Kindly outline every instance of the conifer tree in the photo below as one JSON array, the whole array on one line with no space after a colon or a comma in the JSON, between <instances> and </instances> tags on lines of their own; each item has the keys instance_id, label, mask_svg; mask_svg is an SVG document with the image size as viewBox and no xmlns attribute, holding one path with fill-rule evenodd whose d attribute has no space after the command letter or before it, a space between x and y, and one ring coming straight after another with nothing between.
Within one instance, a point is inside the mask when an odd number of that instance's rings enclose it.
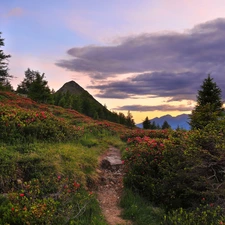
<instances>
[{"instance_id":1,"label":"conifer tree","mask_svg":"<svg viewBox=\"0 0 225 225\"><path fill-rule=\"evenodd\" d=\"M146 117L142 124L143 124L143 129L150 129L150 124L151 126L150 121L148 118L148 117Z\"/></svg>"},{"instance_id":2,"label":"conifer tree","mask_svg":"<svg viewBox=\"0 0 225 225\"><path fill-rule=\"evenodd\" d=\"M4 45L4 40L5 39L1 38L1 31L0 34L0 87L4 87L7 86L11 87L11 86L8 79L11 77L8 72L8 62L6 60L12 56L8 55L4 55L6 54L1 49Z\"/></svg>"},{"instance_id":3,"label":"conifer tree","mask_svg":"<svg viewBox=\"0 0 225 225\"><path fill-rule=\"evenodd\" d=\"M195 108L190 116L190 124L192 129L200 129L204 128L207 124L213 121L216 121L221 116L223 111L224 111L223 106L221 90L209 75L208 76L205 80L204 80L200 90L198 91L197 100L197 104Z\"/></svg>"},{"instance_id":4,"label":"conifer tree","mask_svg":"<svg viewBox=\"0 0 225 225\"><path fill-rule=\"evenodd\" d=\"M171 127L167 121L164 121L163 126L162 124L162 129L170 129Z\"/></svg>"},{"instance_id":5,"label":"conifer tree","mask_svg":"<svg viewBox=\"0 0 225 225\"><path fill-rule=\"evenodd\" d=\"M134 127L135 127L135 123L132 115L130 111L129 110L126 118L126 125L131 128Z\"/></svg>"},{"instance_id":6,"label":"conifer tree","mask_svg":"<svg viewBox=\"0 0 225 225\"><path fill-rule=\"evenodd\" d=\"M44 74L45 73L41 74L37 71L30 70L29 67L25 72L25 77L23 81L19 84L17 88L17 92L21 94L25 94L29 97L35 101L45 103L50 103L51 101L51 91L47 84L49 83L43 78L45 78Z\"/></svg>"}]
</instances>

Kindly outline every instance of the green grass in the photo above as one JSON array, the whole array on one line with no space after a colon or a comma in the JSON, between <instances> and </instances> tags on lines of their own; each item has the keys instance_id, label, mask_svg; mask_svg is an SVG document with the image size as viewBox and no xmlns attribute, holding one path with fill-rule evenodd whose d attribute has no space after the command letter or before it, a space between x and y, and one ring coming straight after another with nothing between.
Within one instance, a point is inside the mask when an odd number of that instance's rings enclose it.
<instances>
[{"instance_id":1,"label":"green grass","mask_svg":"<svg viewBox=\"0 0 225 225\"><path fill-rule=\"evenodd\" d=\"M40 209L40 215L46 217L46 224L56 224L52 218L61 212L62 216L56 219L58 221L68 217L71 224L93 224L106 225L97 201L94 195L90 198L88 188L90 184L94 185L97 178L96 169L98 165L98 156L105 150L99 146L90 148L78 143L38 143L19 145L19 144L11 146L5 145L0 145L0 185L1 193L7 193L13 196L20 196L20 193L25 193L26 198L21 198L24 202L19 202L20 198L12 199L3 198L1 202L5 203L0 207L0 215L4 220L0 220L0 224L13 224L11 214L12 207L19 211L15 220L17 225L25 223L26 219L36 221L33 223L37 224L40 222L38 218L33 218L34 216L31 212L34 208L44 204L51 205L51 209L57 212L47 215L43 215ZM64 189L64 185L69 187L65 190L72 190L74 181L80 185L79 190L68 194ZM79 211L78 204L81 209L85 205L83 212L76 216ZM29 209L27 213L22 210L23 204ZM56 195L60 195L59 199L52 197ZM29 190L25 188L27 185L31 186Z\"/></svg>"},{"instance_id":2,"label":"green grass","mask_svg":"<svg viewBox=\"0 0 225 225\"><path fill-rule=\"evenodd\" d=\"M121 203L120 202L122 209L123 207L123 215L122 213L123 218L129 220L133 221L133 225L159 225L160 223L163 219L164 211L160 208L154 206L149 202L146 201L136 193L137 194L133 193L130 189L125 189L122 196Z\"/></svg>"}]
</instances>

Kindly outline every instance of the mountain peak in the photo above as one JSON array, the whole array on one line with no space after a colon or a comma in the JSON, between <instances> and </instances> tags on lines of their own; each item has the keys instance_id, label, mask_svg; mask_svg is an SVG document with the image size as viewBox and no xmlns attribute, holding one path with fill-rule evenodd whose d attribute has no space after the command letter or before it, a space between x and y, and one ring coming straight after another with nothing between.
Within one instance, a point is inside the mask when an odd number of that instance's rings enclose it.
<instances>
[{"instance_id":1,"label":"mountain peak","mask_svg":"<svg viewBox=\"0 0 225 225\"><path fill-rule=\"evenodd\" d=\"M72 94L81 94L85 92L86 92L80 85L75 82L76 81L71 80L71 81L65 83L57 92L66 93L68 91Z\"/></svg>"}]
</instances>

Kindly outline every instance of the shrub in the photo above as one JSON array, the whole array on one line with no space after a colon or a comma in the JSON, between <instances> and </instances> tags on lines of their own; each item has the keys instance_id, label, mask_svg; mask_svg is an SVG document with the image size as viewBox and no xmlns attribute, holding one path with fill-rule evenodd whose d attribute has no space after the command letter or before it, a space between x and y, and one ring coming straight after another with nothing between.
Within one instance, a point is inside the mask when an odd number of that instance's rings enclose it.
<instances>
[{"instance_id":1,"label":"shrub","mask_svg":"<svg viewBox=\"0 0 225 225\"><path fill-rule=\"evenodd\" d=\"M47 113L43 111L36 111L24 109L14 107L3 106L0 115L0 127L1 131L0 135L0 139L2 142L11 143L28 142L28 143L36 141L34 140L51 141L57 142L69 140L76 140L80 135L79 130L74 126L67 124L67 122L61 119L59 119L50 113Z\"/></svg>"},{"instance_id":2,"label":"shrub","mask_svg":"<svg viewBox=\"0 0 225 225\"><path fill-rule=\"evenodd\" d=\"M168 139L152 139L148 137L137 137L128 139L128 147L124 157L125 168L127 172L124 181L126 186L131 188L150 200L158 204L162 205L169 210L174 208L185 207L183 208L195 207L199 205L202 198L204 197L209 201L220 205L224 203L225 174L224 170L225 164L225 158L224 133L222 128L224 127L222 119L219 124L214 124L208 125L205 129L188 132L180 131L172 132Z\"/></svg>"},{"instance_id":3,"label":"shrub","mask_svg":"<svg viewBox=\"0 0 225 225\"><path fill-rule=\"evenodd\" d=\"M220 206L215 207L213 204L208 204L204 205L201 205L195 209L189 210L185 210L181 208L178 209L170 212L166 215L164 217L164 221L160 223L163 225L214 225L225 224L225 217L222 210Z\"/></svg>"}]
</instances>

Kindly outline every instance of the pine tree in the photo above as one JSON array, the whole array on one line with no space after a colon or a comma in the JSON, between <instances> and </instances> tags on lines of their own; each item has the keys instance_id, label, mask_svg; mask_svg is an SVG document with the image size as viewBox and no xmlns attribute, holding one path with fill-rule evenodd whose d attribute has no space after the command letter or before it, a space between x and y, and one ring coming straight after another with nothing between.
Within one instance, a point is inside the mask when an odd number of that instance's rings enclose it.
<instances>
[{"instance_id":1,"label":"pine tree","mask_svg":"<svg viewBox=\"0 0 225 225\"><path fill-rule=\"evenodd\" d=\"M205 80L204 80L200 90L198 91L197 100L197 104L195 108L190 116L190 124L192 129L200 129L204 128L207 124L213 121L216 121L221 116L223 111L224 111L223 106L221 90L209 75L208 76Z\"/></svg>"},{"instance_id":2,"label":"pine tree","mask_svg":"<svg viewBox=\"0 0 225 225\"><path fill-rule=\"evenodd\" d=\"M21 94L29 95L28 94L29 90L31 85L34 81L36 79L36 75L38 72L31 70L28 68L25 72L25 77L23 81L22 80L21 84L19 84L16 91Z\"/></svg>"},{"instance_id":3,"label":"pine tree","mask_svg":"<svg viewBox=\"0 0 225 225\"><path fill-rule=\"evenodd\" d=\"M130 111L129 110L126 118L126 125L131 128L134 127L135 127L135 123L132 115Z\"/></svg>"},{"instance_id":4,"label":"pine tree","mask_svg":"<svg viewBox=\"0 0 225 225\"><path fill-rule=\"evenodd\" d=\"M143 129L150 129L150 124L151 126L150 121L148 118L148 117L146 117L142 124L143 124Z\"/></svg>"},{"instance_id":5,"label":"pine tree","mask_svg":"<svg viewBox=\"0 0 225 225\"><path fill-rule=\"evenodd\" d=\"M8 79L12 77L13 76L9 75L8 70L8 62L5 61L12 56L8 55L5 55L3 51L3 50L0 49L0 82L0 86L3 87L7 86L11 87L11 86ZM1 31L0 34L0 48L3 46L4 46L4 39L1 38Z\"/></svg>"},{"instance_id":6,"label":"pine tree","mask_svg":"<svg viewBox=\"0 0 225 225\"><path fill-rule=\"evenodd\" d=\"M30 86L28 93L28 97L29 97L35 101L45 103L50 103L51 101L51 93L50 89L47 85L48 82L45 80L44 79L44 74L40 75L41 74L37 72L36 74L36 78L32 83Z\"/></svg>"},{"instance_id":7,"label":"pine tree","mask_svg":"<svg viewBox=\"0 0 225 225\"><path fill-rule=\"evenodd\" d=\"M221 90L213 80L214 79L209 76L211 75L208 75L208 79L207 77L203 82L203 84L198 92L197 101L197 107L199 107L209 104L211 105L213 110L218 111L216 110L220 111L222 110L222 106L223 104L221 98Z\"/></svg>"},{"instance_id":8,"label":"pine tree","mask_svg":"<svg viewBox=\"0 0 225 225\"><path fill-rule=\"evenodd\" d=\"M163 126L162 124L162 129L170 129L171 127L167 121L164 121Z\"/></svg>"},{"instance_id":9,"label":"pine tree","mask_svg":"<svg viewBox=\"0 0 225 225\"><path fill-rule=\"evenodd\" d=\"M30 70L29 67L26 72L25 70L25 78L17 88L17 92L22 94L26 94L27 96L35 101L45 103L49 103L52 101L51 98L51 93L50 89L47 84L49 83L44 79L44 72L42 75L37 71Z\"/></svg>"}]
</instances>

